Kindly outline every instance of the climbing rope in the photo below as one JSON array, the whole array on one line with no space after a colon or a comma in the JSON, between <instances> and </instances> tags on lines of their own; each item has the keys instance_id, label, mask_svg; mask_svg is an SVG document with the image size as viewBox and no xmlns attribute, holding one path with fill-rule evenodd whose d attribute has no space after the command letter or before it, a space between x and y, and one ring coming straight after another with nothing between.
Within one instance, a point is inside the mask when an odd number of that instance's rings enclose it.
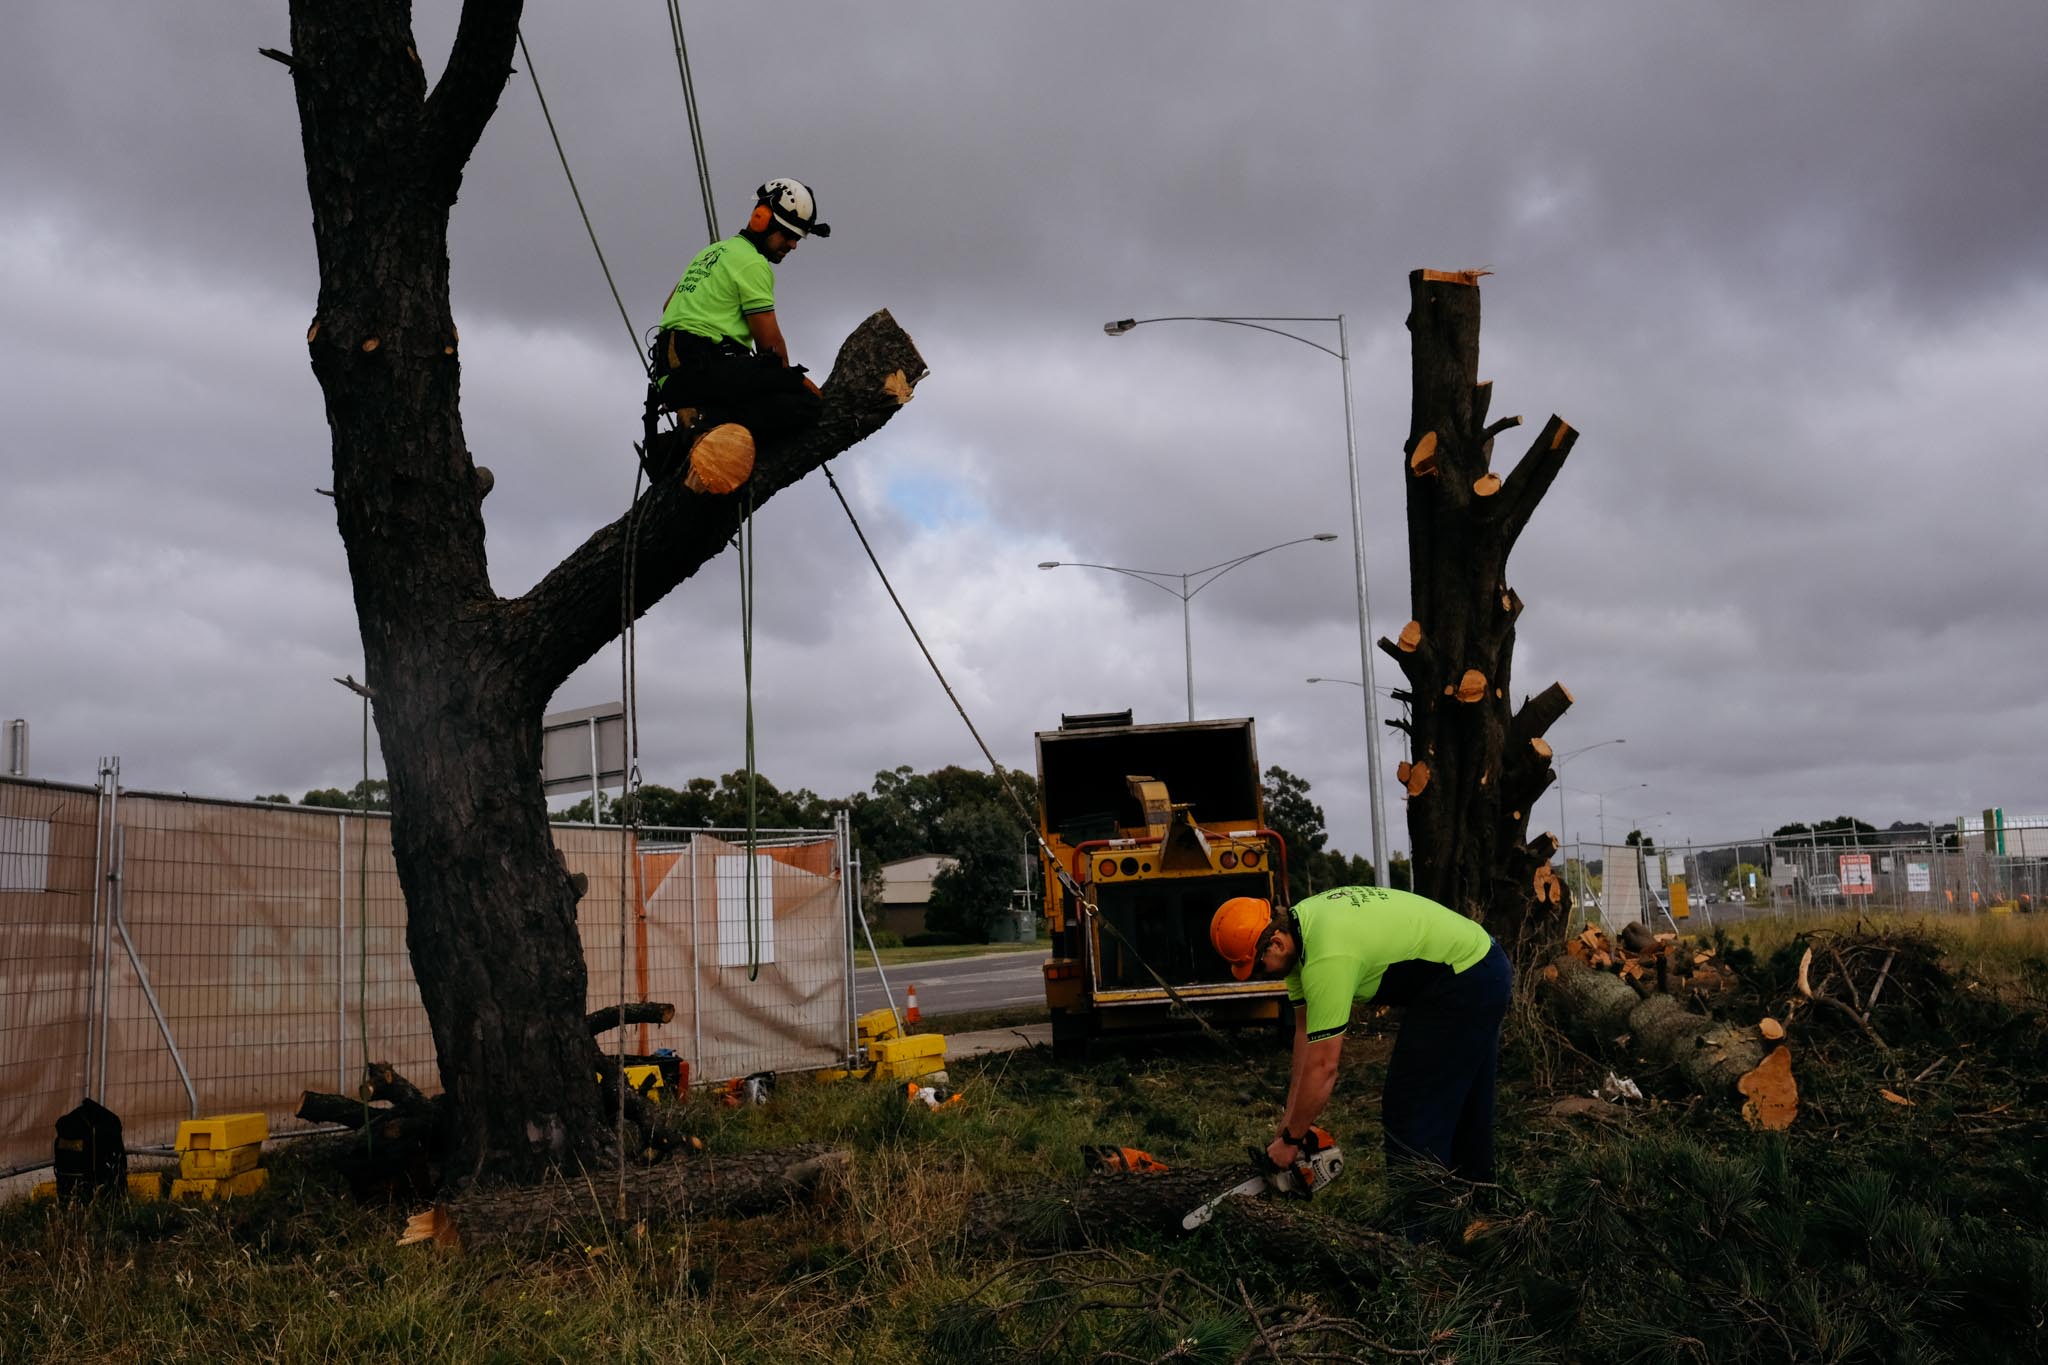
<instances>
[{"instance_id":1,"label":"climbing rope","mask_svg":"<svg viewBox=\"0 0 2048 1365\"><path fill-rule=\"evenodd\" d=\"M954 692L883 569L828 463L821 466L863 549L919 649L1058 879L1090 920L1110 931L1179 1008L1229 1051L1230 1041L1193 1008L1149 963L1114 922L1098 913L1086 890L1051 853L1035 819ZM749 981L757 980L760 961L757 774L752 689L752 490L739 534L743 664L745 695L745 764L748 816L747 840ZM637 841L639 768L633 600L643 467L637 467L622 556L622 687L625 713L626 772L621 801L629 836ZM668 0L667 8L709 240L717 240L714 203L702 129L678 1ZM580 194L521 32L520 49L563 169L621 317L639 356L639 336L633 329ZM625 839L621 840L620 1018L625 1006ZM618 1085L623 1120L624 1068L624 1029L620 1028ZM623 1124L620 1130L621 1208L624 1200Z\"/></svg>"}]
</instances>

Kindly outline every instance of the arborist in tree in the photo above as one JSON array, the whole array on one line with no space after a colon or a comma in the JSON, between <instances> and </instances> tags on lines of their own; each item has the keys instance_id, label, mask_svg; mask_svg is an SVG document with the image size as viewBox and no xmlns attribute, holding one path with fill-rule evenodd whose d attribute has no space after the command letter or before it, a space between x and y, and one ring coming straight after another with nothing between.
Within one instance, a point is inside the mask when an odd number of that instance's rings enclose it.
<instances>
[{"instance_id":1,"label":"arborist in tree","mask_svg":"<svg viewBox=\"0 0 2048 1365\"><path fill-rule=\"evenodd\" d=\"M830 226L817 220L815 198L805 184L785 176L760 185L747 225L733 236L712 243L696 254L670 294L649 354L651 378L645 416L649 472L659 479L678 466L693 448L691 485L700 491L729 492L751 472L755 443L798 434L816 423L820 407L819 390L792 361L775 311L775 267L807 236L829 237ZM664 410L678 414L678 432L657 432L657 419Z\"/></svg>"},{"instance_id":2,"label":"arborist in tree","mask_svg":"<svg viewBox=\"0 0 2048 1365\"><path fill-rule=\"evenodd\" d=\"M1355 1000L1406 1007L1382 1092L1382 1124L1389 1175L1420 1162L1435 1162L1465 1181L1489 1185L1493 1178L1495 1081L1501 1028L1510 995L1512 973L1506 955L1480 924L1418 894L1375 887L1343 887L1313 896L1277 913L1267 900L1239 896L1223 903L1211 920L1211 941L1239 981L1252 975L1285 976L1296 1019L1289 1091L1278 1133L1266 1152L1278 1166L1288 1166L1329 1102L1337 1076L1340 1052Z\"/></svg>"}]
</instances>

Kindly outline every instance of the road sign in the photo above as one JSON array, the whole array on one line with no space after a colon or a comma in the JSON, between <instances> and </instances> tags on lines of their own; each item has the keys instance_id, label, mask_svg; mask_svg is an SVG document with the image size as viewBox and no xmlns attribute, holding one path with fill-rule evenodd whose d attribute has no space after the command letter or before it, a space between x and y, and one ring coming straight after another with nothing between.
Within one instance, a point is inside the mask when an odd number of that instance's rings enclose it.
<instances>
[{"instance_id":1,"label":"road sign","mask_svg":"<svg viewBox=\"0 0 2048 1365\"><path fill-rule=\"evenodd\" d=\"M1840 892L1845 895L1868 895L1874 892L1871 855L1859 854L1839 854L1838 861Z\"/></svg>"}]
</instances>

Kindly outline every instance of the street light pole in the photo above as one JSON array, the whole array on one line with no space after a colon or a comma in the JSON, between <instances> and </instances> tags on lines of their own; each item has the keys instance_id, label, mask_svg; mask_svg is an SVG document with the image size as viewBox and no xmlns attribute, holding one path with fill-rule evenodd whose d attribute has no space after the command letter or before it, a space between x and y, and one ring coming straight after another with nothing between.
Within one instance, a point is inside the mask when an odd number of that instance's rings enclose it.
<instances>
[{"instance_id":1,"label":"street light pole","mask_svg":"<svg viewBox=\"0 0 2048 1365\"><path fill-rule=\"evenodd\" d=\"M1377 709L1360 483L1354 424L1353 394L1345 314L1329 317L1250 316L1244 317L1190 315L1118 320L1103 324L1107 336L1120 336L1147 322L1202 321L1247 327L1287 337L1339 359L1343 385L1347 466L1351 506L1353 550L1367 756L1371 832L1375 865L1384 870L1390 859L1385 830L1379 743L1380 724ZM1336 350L1281 327L1269 325L1276 323L1335 323L1339 343Z\"/></svg>"},{"instance_id":2,"label":"street light pole","mask_svg":"<svg viewBox=\"0 0 2048 1365\"><path fill-rule=\"evenodd\" d=\"M1322 532L1280 543L1193 571L1175 572L1142 570L1106 564L1065 561L1041 561L1037 567L1042 570L1069 567L1098 569L1138 579L1179 598L1183 605L1184 653L1185 657L1187 720L1194 720L1194 705L1190 603L1192 597L1234 569L1252 560L1279 549L1312 541L1328 543L1338 538L1334 533ZM1178 580L1178 589L1171 585L1171 580Z\"/></svg>"},{"instance_id":3,"label":"street light pole","mask_svg":"<svg viewBox=\"0 0 2048 1365\"><path fill-rule=\"evenodd\" d=\"M1560 774L1564 764L1574 757L1609 745L1626 743L1626 738L1617 738L1579 747L1553 759L1553 766L1558 772L1558 786L1560 806L1560 827L1558 835L1562 852L1567 833L1567 819L1565 801L1565 788Z\"/></svg>"}]
</instances>

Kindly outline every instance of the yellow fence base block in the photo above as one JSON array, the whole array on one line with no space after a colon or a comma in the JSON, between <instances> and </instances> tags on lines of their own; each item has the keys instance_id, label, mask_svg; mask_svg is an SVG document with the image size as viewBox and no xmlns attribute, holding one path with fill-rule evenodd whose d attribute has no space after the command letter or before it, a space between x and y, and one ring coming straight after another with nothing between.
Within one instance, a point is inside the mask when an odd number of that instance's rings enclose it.
<instances>
[{"instance_id":1,"label":"yellow fence base block","mask_svg":"<svg viewBox=\"0 0 2048 1365\"><path fill-rule=\"evenodd\" d=\"M30 1192L30 1198L32 1202L53 1202L56 1197L57 1187L54 1179L35 1183Z\"/></svg>"},{"instance_id":2,"label":"yellow fence base block","mask_svg":"<svg viewBox=\"0 0 2048 1365\"><path fill-rule=\"evenodd\" d=\"M936 1033L914 1035L877 1041L868 1048L868 1056L874 1064L874 1079L902 1080L926 1075L945 1069L945 1037Z\"/></svg>"},{"instance_id":3,"label":"yellow fence base block","mask_svg":"<svg viewBox=\"0 0 2048 1365\"><path fill-rule=\"evenodd\" d=\"M887 1008L866 1012L857 1018L858 1039L863 1044L896 1038L900 1032L894 1012Z\"/></svg>"},{"instance_id":4,"label":"yellow fence base block","mask_svg":"<svg viewBox=\"0 0 2048 1365\"><path fill-rule=\"evenodd\" d=\"M227 1149L263 1143L269 1136L267 1118L263 1113L247 1113L186 1120L180 1123L175 1144L178 1151Z\"/></svg>"},{"instance_id":5,"label":"yellow fence base block","mask_svg":"<svg viewBox=\"0 0 2048 1365\"><path fill-rule=\"evenodd\" d=\"M225 1179L213 1180L199 1180L177 1179L171 1183L170 1197L174 1200L191 1198L203 1200L226 1199L253 1193L262 1189L267 1184L268 1172L266 1168L258 1167Z\"/></svg>"},{"instance_id":6,"label":"yellow fence base block","mask_svg":"<svg viewBox=\"0 0 2048 1365\"><path fill-rule=\"evenodd\" d=\"M152 1202L163 1199L167 1182L172 1173L165 1169L129 1173L126 1178L128 1198L143 1202Z\"/></svg>"},{"instance_id":7,"label":"yellow fence base block","mask_svg":"<svg viewBox=\"0 0 2048 1365\"><path fill-rule=\"evenodd\" d=\"M222 1149L197 1148L181 1151L178 1175L188 1180L217 1180L230 1178L257 1167L260 1163L262 1148L260 1143Z\"/></svg>"}]
</instances>

